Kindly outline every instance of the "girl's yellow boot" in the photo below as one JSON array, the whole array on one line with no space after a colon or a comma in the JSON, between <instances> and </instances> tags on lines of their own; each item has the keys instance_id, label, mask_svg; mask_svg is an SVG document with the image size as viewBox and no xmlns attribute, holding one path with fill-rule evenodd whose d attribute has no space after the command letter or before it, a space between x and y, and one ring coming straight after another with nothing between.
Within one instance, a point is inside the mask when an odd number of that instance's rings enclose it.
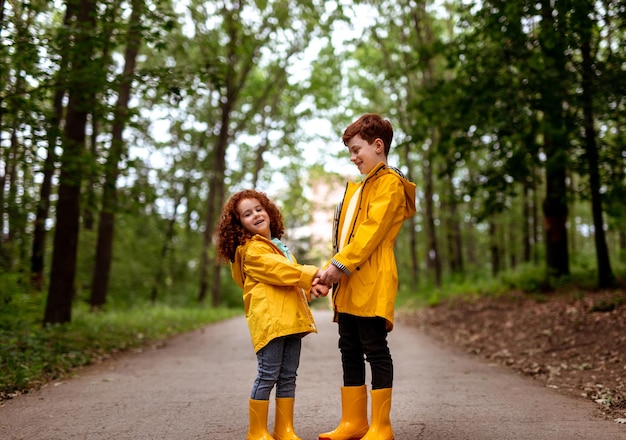
<instances>
[{"instance_id":1,"label":"girl's yellow boot","mask_svg":"<svg viewBox=\"0 0 626 440\"><path fill-rule=\"evenodd\" d=\"M293 424L294 402L294 398L276 398L276 411L273 435L275 440L301 440L294 432Z\"/></svg>"},{"instance_id":2,"label":"girl's yellow boot","mask_svg":"<svg viewBox=\"0 0 626 440\"><path fill-rule=\"evenodd\" d=\"M247 440L274 440L267 429L267 421L269 404L269 400L257 400L249 399L249 429L247 435Z\"/></svg>"},{"instance_id":3,"label":"girl's yellow boot","mask_svg":"<svg viewBox=\"0 0 626 440\"><path fill-rule=\"evenodd\" d=\"M359 386L341 387L342 407L342 417L339 425L335 430L318 435L318 440L353 440L360 439L365 435L368 430L367 405L367 390L366 385Z\"/></svg>"},{"instance_id":4,"label":"girl's yellow boot","mask_svg":"<svg viewBox=\"0 0 626 440\"><path fill-rule=\"evenodd\" d=\"M372 420L370 428L362 439L363 440L394 440L394 434L391 425L390 416L391 404L392 388L388 388L384 389L371 390Z\"/></svg>"}]
</instances>

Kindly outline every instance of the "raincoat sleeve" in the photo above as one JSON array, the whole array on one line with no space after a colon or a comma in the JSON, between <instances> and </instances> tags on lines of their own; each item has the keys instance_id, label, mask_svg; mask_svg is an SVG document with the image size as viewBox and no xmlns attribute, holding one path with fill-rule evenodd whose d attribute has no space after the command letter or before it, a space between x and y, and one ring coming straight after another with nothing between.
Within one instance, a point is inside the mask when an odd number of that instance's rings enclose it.
<instances>
[{"instance_id":1,"label":"raincoat sleeve","mask_svg":"<svg viewBox=\"0 0 626 440\"><path fill-rule=\"evenodd\" d=\"M362 206L362 209L368 209L364 219L358 226L349 242L333 259L342 265L351 273L374 253L375 249L380 246L390 230L405 218L405 211L406 207L404 186L398 177L391 175L380 177L375 183L377 187L372 189L373 192L369 200L368 208Z\"/></svg>"},{"instance_id":2,"label":"raincoat sleeve","mask_svg":"<svg viewBox=\"0 0 626 440\"><path fill-rule=\"evenodd\" d=\"M308 293L311 288L313 280L318 271L318 267L311 265L303 265L291 262L284 256L273 252L270 245L259 241L250 244L246 252L243 263L245 273L259 282L280 286L295 286L303 289Z\"/></svg>"}]
</instances>

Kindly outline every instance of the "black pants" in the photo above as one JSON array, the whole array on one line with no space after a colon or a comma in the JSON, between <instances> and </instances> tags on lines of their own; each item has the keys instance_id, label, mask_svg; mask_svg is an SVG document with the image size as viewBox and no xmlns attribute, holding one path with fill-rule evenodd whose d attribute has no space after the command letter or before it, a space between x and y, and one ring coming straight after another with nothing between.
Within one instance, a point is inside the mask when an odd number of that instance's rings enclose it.
<instances>
[{"instance_id":1,"label":"black pants","mask_svg":"<svg viewBox=\"0 0 626 440\"><path fill-rule=\"evenodd\" d=\"M376 317L360 317L343 313L338 313L339 344L342 360L344 386L359 386L365 384L365 360L370 364L372 380L372 389L392 388L393 378L393 364L387 341L386 323L384 318Z\"/></svg>"}]
</instances>

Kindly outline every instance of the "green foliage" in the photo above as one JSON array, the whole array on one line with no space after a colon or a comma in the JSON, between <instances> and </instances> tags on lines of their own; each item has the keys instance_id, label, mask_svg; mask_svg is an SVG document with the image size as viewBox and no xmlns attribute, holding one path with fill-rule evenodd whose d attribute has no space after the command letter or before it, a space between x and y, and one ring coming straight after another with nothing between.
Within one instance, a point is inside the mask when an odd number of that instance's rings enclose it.
<instances>
[{"instance_id":1,"label":"green foliage","mask_svg":"<svg viewBox=\"0 0 626 440\"><path fill-rule=\"evenodd\" d=\"M38 387L48 381L65 377L77 368L105 359L127 350L148 347L176 334L193 330L210 323L231 317L242 312L239 308L177 307L158 305L154 306L138 301L130 308L94 313L90 313L86 305L80 305L74 308L71 324L42 327L40 323L44 299L42 295L23 293L13 296L9 306L0 310L0 400L19 392Z\"/></svg>"},{"instance_id":2,"label":"green foliage","mask_svg":"<svg viewBox=\"0 0 626 440\"><path fill-rule=\"evenodd\" d=\"M17 310L15 302L13 299L17 294L23 291L26 281L22 273L6 272L0 272L0 310L4 313L10 314ZM2 325L2 321L0 319L0 326Z\"/></svg>"},{"instance_id":3,"label":"green foliage","mask_svg":"<svg viewBox=\"0 0 626 440\"><path fill-rule=\"evenodd\" d=\"M401 285L398 293L397 307L410 309L435 305L443 301L459 297L467 299L472 297L505 295L512 291L521 291L539 301L543 297L559 292L565 291L573 295L582 295L596 287L596 271L584 265L573 266L571 274L567 277L553 278L548 278L545 267L529 264L523 264L512 270L504 271L496 277L476 274L472 276L449 278L440 289L424 281L418 286ZM619 279L626 279L626 266L618 265L615 272Z\"/></svg>"}]
</instances>

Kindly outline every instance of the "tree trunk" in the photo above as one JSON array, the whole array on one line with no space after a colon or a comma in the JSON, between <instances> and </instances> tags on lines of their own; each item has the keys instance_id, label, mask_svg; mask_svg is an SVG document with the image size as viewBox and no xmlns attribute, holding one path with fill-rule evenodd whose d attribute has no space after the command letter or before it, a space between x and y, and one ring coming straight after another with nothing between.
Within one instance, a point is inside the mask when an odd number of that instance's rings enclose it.
<instances>
[{"instance_id":1,"label":"tree trunk","mask_svg":"<svg viewBox=\"0 0 626 440\"><path fill-rule=\"evenodd\" d=\"M44 165L42 182L40 190L40 197L37 205L34 226L31 259L31 285L37 290L43 290L45 255L45 249L47 234L45 224L48 218L50 203L50 196L52 192L52 181L55 171L55 164L57 157L55 150L60 137L60 125L63 118L63 100L66 94L65 77L67 69L68 37L61 32L59 36L62 47L61 52L63 56L57 76L56 85L53 103L53 109L48 119L47 140L48 140L47 155ZM64 29L68 28L72 14L68 4L64 18Z\"/></svg>"},{"instance_id":2,"label":"tree trunk","mask_svg":"<svg viewBox=\"0 0 626 440\"><path fill-rule=\"evenodd\" d=\"M454 190L454 184L452 178L452 173L445 173L445 184L447 188L447 195L444 200L445 208L442 207L442 211L447 212L445 223L446 227L448 255L449 265L450 269L453 274L463 274L462 240L458 216L458 206Z\"/></svg>"},{"instance_id":3,"label":"tree trunk","mask_svg":"<svg viewBox=\"0 0 626 440\"><path fill-rule=\"evenodd\" d=\"M539 194L537 182L537 171L533 169L532 176L533 181L532 190L532 199L533 199L531 212L532 220L532 228L531 226L532 234L532 260L534 264L539 265L539 247L540 237L539 226L540 222L539 205Z\"/></svg>"},{"instance_id":4,"label":"tree trunk","mask_svg":"<svg viewBox=\"0 0 626 440\"><path fill-rule=\"evenodd\" d=\"M508 245L508 255L509 269L515 269L518 264L518 241L520 225L520 220L525 223L525 218L520 219L516 216L509 217L509 227L503 232L505 241L504 243Z\"/></svg>"},{"instance_id":5,"label":"tree trunk","mask_svg":"<svg viewBox=\"0 0 626 440\"><path fill-rule=\"evenodd\" d=\"M97 64L94 62L94 69L103 71L107 70L107 65L112 64L110 57L111 47L116 37L113 34L114 28L118 26L117 21L118 13L121 9L120 5L121 0L106 1L106 8L101 16L102 29L100 33L102 43L100 48L101 52ZM97 187L101 177L95 167L87 167L84 178L85 184L82 194L82 226L84 230L94 231L96 215L98 210L97 193ZM95 87L90 100L90 110L91 132L89 138L89 150L90 161L94 163L99 160L98 143L103 110L101 106L97 104L99 99L106 99L94 91L101 87ZM132 16L128 25L132 27ZM125 86L120 84L120 88Z\"/></svg>"},{"instance_id":6,"label":"tree trunk","mask_svg":"<svg viewBox=\"0 0 626 440\"><path fill-rule=\"evenodd\" d=\"M114 113L111 145L105 168L105 180L103 185L102 206L98 227L98 236L90 302L92 308L102 307L106 302L112 260L115 219L115 212L117 208L117 190L116 186L119 173L119 163L125 151L123 132L128 120L128 104L130 100L133 80L135 72L136 60L141 42L141 18L143 14L144 0L133 0L131 16L128 25L127 44L125 54L125 65L119 88L118 99Z\"/></svg>"},{"instance_id":7,"label":"tree trunk","mask_svg":"<svg viewBox=\"0 0 626 440\"><path fill-rule=\"evenodd\" d=\"M419 280L419 270L417 234L415 225L416 223L415 216L413 216L408 220L409 242L409 248L411 259L411 275L412 285L416 286ZM410 158L410 143L406 142L402 146L402 153L405 165L407 166L407 179L412 182L415 182L413 174L413 165Z\"/></svg>"},{"instance_id":8,"label":"tree trunk","mask_svg":"<svg viewBox=\"0 0 626 440\"><path fill-rule=\"evenodd\" d=\"M567 222L568 209L565 200L565 174L560 165L555 163L564 160L557 155L551 157L552 166L547 165L547 169L546 196L543 203L543 208L545 227L547 268L549 275L559 277L569 274L569 259L566 220Z\"/></svg>"},{"instance_id":9,"label":"tree trunk","mask_svg":"<svg viewBox=\"0 0 626 440\"><path fill-rule=\"evenodd\" d=\"M544 117L543 125L544 149L546 157L545 169L546 173L546 193L543 203L543 209L545 225L547 271L549 276L561 277L570 274L566 223L568 214L566 182L567 156L569 142L564 127L564 122L562 112L565 95L565 80L563 76L566 71L565 64L565 47L564 37L556 27L551 0L542 0L542 15L540 39L544 57L545 68L541 79L541 105Z\"/></svg>"},{"instance_id":10,"label":"tree trunk","mask_svg":"<svg viewBox=\"0 0 626 440\"><path fill-rule=\"evenodd\" d=\"M524 180L521 194L522 198L522 219L523 223L522 236L522 258L524 263L529 263L531 260L531 235L532 227L530 193L530 189L527 180Z\"/></svg>"},{"instance_id":11,"label":"tree trunk","mask_svg":"<svg viewBox=\"0 0 626 440\"><path fill-rule=\"evenodd\" d=\"M9 171L9 149L0 149L0 162L4 163L4 170L1 170L0 179L0 252L2 251L2 247L5 239L4 233L5 229L5 193L6 181L7 175ZM0 106L0 114L2 111L2 106Z\"/></svg>"},{"instance_id":12,"label":"tree trunk","mask_svg":"<svg viewBox=\"0 0 626 440\"><path fill-rule=\"evenodd\" d=\"M2 256L2 250L4 238L4 204L5 194L6 172L6 168L3 173L0 169L0 259ZM5 24L4 18L5 16L4 0L1 0L0 5L0 34L4 29L3 25ZM5 105L0 105L0 128L3 127L4 113ZM6 167L7 160L3 149L0 149L0 163L4 163ZM0 261L0 268L2 265L2 261Z\"/></svg>"},{"instance_id":13,"label":"tree trunk","mask_svg":"<svg viewBox=\"0 0 626 440\"><path fill-rule=\"evenodd\" d=\"M220 299L220 269L216 263L209 257L215 220L219 209L223 205L225 189L224 184L224 178L226 166L225 159L226 149L229 137L230 114L232 102L227 99L221 110L221 125L219 134L214 151L214 165L209 184L209 194L207 202L201 259L200 286L198 300L202 302L206 299L208 287L208 275L213 267L212 286L212 302L215 306L219 305Z\"/></svg>"},{"instance_id":14,"label":"tree trunk","mask_svg":"<svg viewBox=\"0 0 626 440\"><path fill-rule=\"evenodd\" d=\"M79 200L82 176L83 156L88 110L85 106L92 92L87 73L95 45L94 31L96 23L96 2L91 0L78 0L78 11L76 24L77 36L71 57L72 61L68 81L69 98L63 144L58 200L56 210L57 214L50 282L43 323L49 324L70 322L76 269L80 208Z\"/></svg>"},{"instance_id":15,"label":"tree trunk","mask_svg":"<svg viewBox=\"0 0 626 440\"><path fill-rule=\"evenodd\" d=\"M441 261L438 248L438 241L436 235L434 204L434 183L431 160L434 155L431 151L435 142L435 134L433 133L431 140L430 150L425 153L425 158L423 162L424 177L425 187L424 191L425 205L425 226L427 237L427 255L426 255L428 266L432 271L435 286L440 287L442 282L442 274Z\"/></svg>"},{"instance_id":16,"label":"tree trunk","mask_svg":"<svg viewBox=\"0 0 626 440\"><path fill-rule=\"evenodd\" d=\"M14 247L17 209L16 208L16 197L17 193L16 186L18 146L16 133L17 127L11 128L10 145L7 150L7 154L4 159L5 163L4 174L2 180L3 190L0 199L2 206L0 213L3 221L0 224L0 258L0 268L7 271L11 271L15 264L15 251ZM8 189L8 193L5 193L5 184ZM6 205L6 212L4 209Z\"/></svg>"},{"instance_id":17,"label":"tree trunk","mask_svg":"<svg viewBox=\"0 0 626 440\"><path fill-rule=\"evenodd\" d=\"M495 223L491 217L488 222L488 231L490 247L491 265L491 272L493 277L497 276L501 269L500 266L500 250L498 244L498 239L497 228Z\"/></svg>"},{"instance_id":18,"label":"tree trunk","mask_svg":"<svg viewBox=\"0 0 626 440\"><path fill-rule=\"evenodd\" d=\"M171 245L176 232L177 217L177 213L183 198L188 194L181 193L176 196L174 203L174 207L172 216L169 220L163 241L159 260L156 265L156 272L153 286L151 290L151 303L156 303L161 285L162 285L166 273L165 266L166 268L165 262Z\"/></svg>"},{"instance_id":19,"label":"tree trunk","mask_svg":"<svg viewBox=\"0 0 626 440\"><path fill-rule=\"evenodd\" d=\"M582 91L585 139L585 148L587 159L591 197L592 213L593 217L598 276L598 287L605 288L612 286L615 280L612 270L605 236L602 203L600 191L601 186L598 159L598 148L596 142L596 136L594 124L593 93L594 62L591 52L591 21L588 15L581 11L582 28L581 37L582 67Z\"/></svg>"},{"instance_id":20,"label":"tree trunk","mask_svg":"<svg viewBox=\"0 0 626 440\"><path fill-rule=\"evenodd\" d=\"M237 94L234 88L234 63L237 59L234 47L236 43L236 31L232 27L229 34L231 38L228 45L229 58L232 62L228 66L227 75L225 79L226 85L226 94L221 97L222 103L220 107L220 128L213 152L213 167L209 179L209 191L206 204L203 239L200 258L200 279L198 297L198 302L205 302L209 288L209 273L215 270L216 262L211 257L212 238L214 230L214 224L218 211L223 204L224 196L224 180L226 165L225 158L229 135L231 113ZM215 281L216 276L213 272L211 293L213 304L219 304L221 294L220 289L220 283ZM228 14L225 18L230 25L232 21Z\"/></svg>"},{"instance_id":21,"label":"tree trunk","mask_svg":"<svg viewBox=\"0 0 626 440\"><path fill-rule=\"evenodd\" d=\"M59 139L60 125L63 115L63 107L62 102L65 95L65 91L61 85L55 92L53 108L53 114L49 120L48 125L47 137L48 141L47 154L43 169L43 176L40 191L40 195L36 210L36 214L34 222L33 239L31 251L31 283L32 287L39 291L43 289L43 285L45 261L45 248L47 233L45 224L48 218L50 203L50 196L52 192L52 181L55 171L55 165L56 159L55 148Z\"/></svg>"},{"instance_id":22,"label":"tree trunk","mask_svg":"<svg viewBox=\"0 0 626 440\"><path fill-rule=\"evenodd\" d=\"M624 209L623 200L618 200L612 204L617 205L617 212L614 216L615 220L615 225L614 227L618 235L618 261L621 263L626 263L626 212ZM626 148L624 145L624 136L616 138L616 145L612 148L616 149L614 154L620 159L613 161L612 172L615 176L614 181L619 182L623 182L626 177L626 173L624 170L624 152ZM616 115L616 133L623 133L623 128L620 117Z\"/></svg>"}]
</instances>

